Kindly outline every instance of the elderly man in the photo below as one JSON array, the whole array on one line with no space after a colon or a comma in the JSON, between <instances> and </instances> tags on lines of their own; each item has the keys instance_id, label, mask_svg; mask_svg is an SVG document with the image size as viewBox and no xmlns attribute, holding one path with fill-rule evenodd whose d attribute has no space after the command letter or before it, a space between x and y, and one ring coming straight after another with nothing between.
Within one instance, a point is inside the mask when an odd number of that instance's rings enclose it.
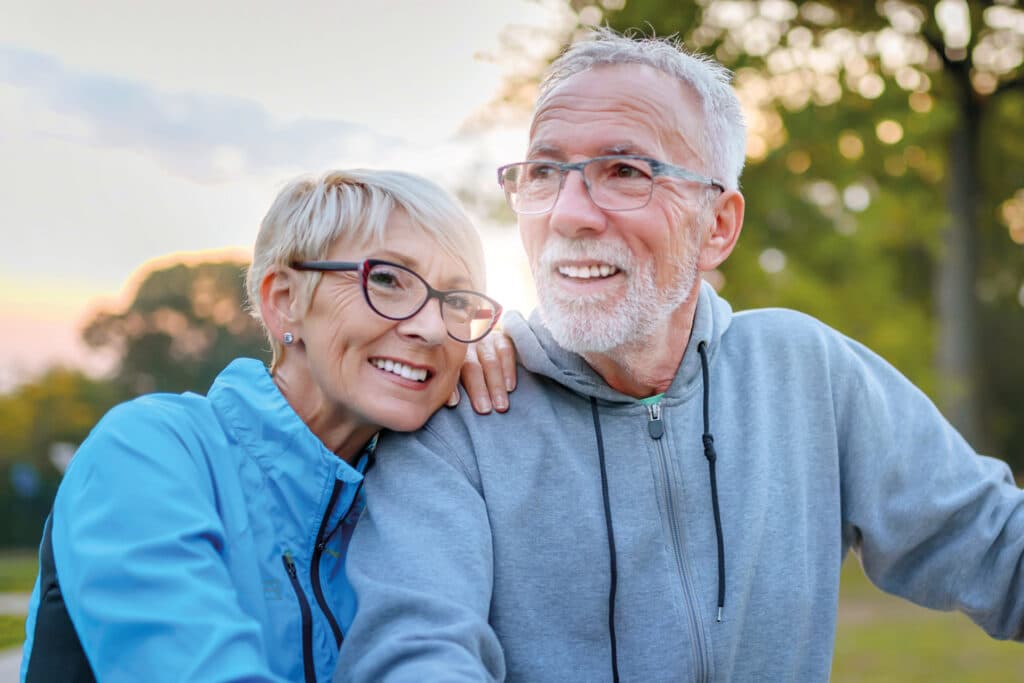
<instances>
[{"instance_id":1,"label":"elderly man","mask_svg":"<svg viewBox=\"0 0 1024 683\"><path fill-rule=\"evenodd\" d=\"M977 455L915 387L874 353L806 315L780 309L735 313L699 276L723 263L738 241L745 207L737 185L744 158L745 124L726 69L661 40L630 40L604 30L559 57L544 83L532 123L526 161L502 167L498 176L519 224L538 288L540 310L527 321L513 315L506 322L524 367L514 405L502 419L474 420L468 407L439 413L417 434L387 436L367 483L369 507L350 552L348 568L360 608L342 651L338 680L707 681L825 681L829 675L835 628L840 564L852 548L877 586L931 608L962 610L994 637L1024 639L1024 498L1004 463Z\"/></svg>"}]
</instances>

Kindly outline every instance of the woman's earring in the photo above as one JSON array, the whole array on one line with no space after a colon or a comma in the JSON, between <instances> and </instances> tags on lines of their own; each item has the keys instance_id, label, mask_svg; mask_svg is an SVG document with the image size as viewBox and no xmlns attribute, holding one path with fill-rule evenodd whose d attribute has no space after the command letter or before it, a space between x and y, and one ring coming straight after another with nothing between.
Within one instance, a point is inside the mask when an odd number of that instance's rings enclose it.
<instances>
[{"instance_id":1,"label":"woman's earring","mask_svg":"<svg viewBox=\"0 0 1024 683\"><path fill-rule=\"evenodd\" d=\"M290 332L285 332L283 335L283 343L290 346L294 341L294 335Z\"/></svg>"}]
</instances>

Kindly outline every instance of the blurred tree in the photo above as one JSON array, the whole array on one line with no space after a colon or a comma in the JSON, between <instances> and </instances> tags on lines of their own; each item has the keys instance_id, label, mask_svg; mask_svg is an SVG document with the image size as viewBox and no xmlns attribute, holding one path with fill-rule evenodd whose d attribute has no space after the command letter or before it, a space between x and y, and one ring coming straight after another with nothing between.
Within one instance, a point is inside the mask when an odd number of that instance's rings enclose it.
<instances>
[{"instance_id":1,"label":"blurred tree","mask_svg":"<svg viewBox=\"0 0 1024 683\"><path fill-rule=\"evenodd\" d=\"M679 37L691 48L713 55L736 72L736 87L749 115L748 170L744 176L748 224L739 248L717 275L725 292L737 306L788 305L809 312L878 350L939 400L950 419L979 446L993 448L1024 468L1024 431L1019 406L1024 404L1024 366L1018 354L1024 339L1024 241L1024 16L1017 0L916 2L902 1L699 0L693 4L666 0L571 0L581 23Z\"/></svg>"},{"instance_id":2,"label":"blurred tree","mask_svg":"<svg viewBox=\"0 0 1024 683\"><path fill-rule=\"evenodd\" d=\"M0 546L31 546L38 542L40 532L65 464L64 459L85 437L102 415L123 396L112 383L91 379L77 370L53 368L33 382L19 387L8 394L0 395L0 518L5 522L0 527Z\"/></svg>"},{"instance_id":3,"label":"blurred tree","mask_svg":"<svg viewBox=\"0 0 1024 683\"><path fill-rule=\"evenodd\" d=\"M82 336L92 347L112 350L118 359L112 380L93 380L77 370L56 368L0 397L0 519L0 547L35 545L67 460L106 411L119 402L148 391L206 391L216 375L233 357L248 356L267 359L267 345L261 326L244 311L243 275L245 263L231 261L175 265L148 273L142 281L130 305L124 311L98 313L87 325Z\"/></svg>"},{"instance_id":4,"label":"blurred tree","mask_svg":"<svg viewBox=\"0 0 1024 683\"><path fill-rule=\"evenodd\" d=\"M218 372L232 359L241 356L268 359L268 344L261 327L245 310L244 263L229 261L200 263L196 265L178 264L149 273L141 283L130 305L122 312L101 312L88 323L83 333L84 340L92 347L114 350L119 360L114 375L114 381L130 395L156 391L180 392L187 391L205 392Z\"/></svg>"}]
</instances>

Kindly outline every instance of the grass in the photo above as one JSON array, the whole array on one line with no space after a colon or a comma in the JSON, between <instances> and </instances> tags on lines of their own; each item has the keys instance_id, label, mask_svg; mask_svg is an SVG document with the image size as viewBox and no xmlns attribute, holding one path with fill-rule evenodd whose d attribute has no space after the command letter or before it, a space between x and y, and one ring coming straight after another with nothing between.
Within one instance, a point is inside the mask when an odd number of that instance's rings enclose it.
<instances>
[{"instance_id":1,"label":"grass","mask_svg":"<svg viewBox=\"0 0 1024 683\"><path fill-rule=\"evenodd\" d=\"M38 556L36 550L5 550L0 552L0 592L12 592L27 593L32 591L38 568Z\"/></svg>"},{"instance_id":2,"label":"grass","mask_svg":"<svg viewBox=\"0 0 1024 683\"><path fill-rule=\"evenodd\" d=\"M25 620L25 616L0 615L0 651L20 645L25 641L25 632L24 628Z\"/></svg>"},{"instance_id":3,"label":"grass","mask_svg":"<svg viewBox=\"0 0 1024 683\"><path fill-rule=\"evenodd\" d=\"M835 683L912 683L926 681L930 683L1003 683L1024 682L1024 644L993 640L963 614L927 610L881 592L867 581L855 557L850 557L844 565L842 577L838 627L831 681Z\"/></svg>"},{"instance_id":4,"label":"grass","mask_svg":"<svg viewBox=\"0 0 1024 683\"><path fill-rule=\"evenodd\" d=\"M0 593L30 593L35 581L38 565L37 551L33 550L0 550ZM12 615L0 614L0 651L21 645L25 637L24 625L25 617L21 615Z\"/></svg>"}]
</instances>

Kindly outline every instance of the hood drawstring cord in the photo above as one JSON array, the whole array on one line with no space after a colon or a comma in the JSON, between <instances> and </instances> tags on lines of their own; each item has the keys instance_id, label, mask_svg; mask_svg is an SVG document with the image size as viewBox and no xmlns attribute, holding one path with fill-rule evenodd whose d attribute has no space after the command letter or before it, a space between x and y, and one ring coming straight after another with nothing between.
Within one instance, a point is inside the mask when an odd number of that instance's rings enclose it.
<instances>
[{"instance_id":1,"label":"hood drawstring cord","mask_svg":"<svg viewBox=\"0 0 1024 683\"><path fill-rule=\"evenodd\" d=\"M714 438L710 431L709 408L709 377L706 342L702 341L697 345L701 360L703 391L703 433L702 438L705 456L708 462L713 511L716 533L718 560L718 604L717 621L721 623L723 616L725 593L725 577L724 544L717 488L716 471L717 454L714 448Z\"/></svg>"},{"instance_id":2,"label":"hood drawstring cord","mask_svg":"<svg viewBox=\"0 0 1024 683\"><path fill-rule=\"evenodd\" d=\"M611 660L613 683L619 683L619 675L617 665L617 645L615 627L615 604L617 585L617 565L614 534L610 504L605 455L603 440L596 397L591 396L592 413L597 442L601 477L602 491L607 538L610 560L610 584L608 602L608 614Z\"/></svg>"},{"instance_id":3,"label":"hood drawstring cord","mask_svg":"<svg viewBox=\"0 0 1024 683\"><path fill-rule=\"evenodd\" d=\"M716 533L718 565L718 587L717 622L721 622L723 618L725 591L725 575L724 544L717 488L716 469L717 455L714 446L714 437L710 430L709 401L710 392L708 363L706 342L702 341L697 346L701 361L703 396L702 410L703 414L703 429L702 440L705 458L708 462L713 513ZM617 665L617 645L615 627L615 604L617 585L617 565L614 532L610 502L605 453L597 401L593 395L590 399L598 450L605 521L609 552L610 572L609 604L608 611L610 647L613 683L619 683L619 675Z\"/></svg>"}]
</instances>

